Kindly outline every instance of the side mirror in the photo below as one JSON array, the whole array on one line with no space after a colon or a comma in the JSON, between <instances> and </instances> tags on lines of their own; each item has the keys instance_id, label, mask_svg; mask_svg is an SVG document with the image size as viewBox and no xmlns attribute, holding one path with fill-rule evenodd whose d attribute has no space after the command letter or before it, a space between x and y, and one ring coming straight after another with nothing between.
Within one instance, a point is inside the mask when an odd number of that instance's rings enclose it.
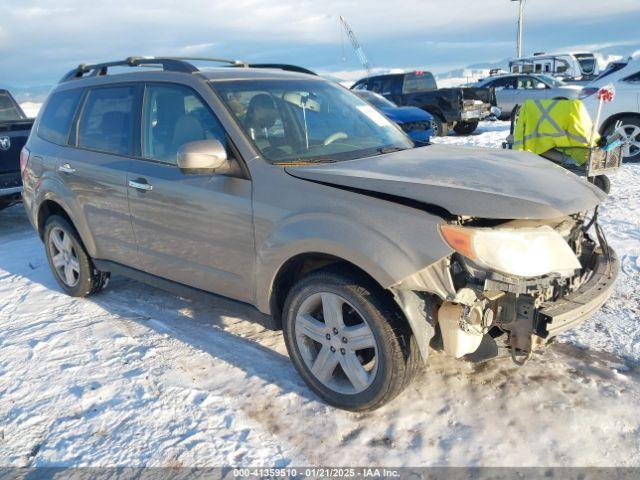
<instances>
[{"instance_id":1,"label":"side mirror","mask_svg":"<svg viewBox=\"0 0 640 480\"><path fill-rule=\"evenodd\" d=\"M228 159L224 146L217 140L201 140L187 143L181 146L177 153L177 165L184 173L197 174L213 174L211 173L223 174L228 173L231 169L231 164Z\"/></svg>"}]
</instances>

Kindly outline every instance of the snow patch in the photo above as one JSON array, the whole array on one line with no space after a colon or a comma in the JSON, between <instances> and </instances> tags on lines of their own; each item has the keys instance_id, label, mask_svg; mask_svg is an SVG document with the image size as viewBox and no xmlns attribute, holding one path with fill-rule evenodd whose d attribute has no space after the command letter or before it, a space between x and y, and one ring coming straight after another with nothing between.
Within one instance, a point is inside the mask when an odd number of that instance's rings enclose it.
<instances>
[{"instance_id":1,"label":"snow patch","mask_svg":"<svg viewBox=\"0 0 640 480\"><path fill-rule=\"evenodd\" d=\"M280 332L271 332L250 321L251 311L231 301L208 303L184 299L115 275L106 291L82 300L63 295L50 273L42 245L19 205L0 214L0 466L123 466L336 465L417 466L442 465L499 466L640 466L640 419L636 413L640 398L640 335L638 321L640 202L638 165L626 165L612 178L613 190L601 213L607 237L623 260L623 271L612 298L597 315L520 369L507 359L473 364L434 355L416 381L392 403L373 413L354 414L329 408L310 392L289 362ZM506 136L508 122L482 123L477 133L467 137L450 136L436 141L498 148Z\"/></svg>"}]
</instances>

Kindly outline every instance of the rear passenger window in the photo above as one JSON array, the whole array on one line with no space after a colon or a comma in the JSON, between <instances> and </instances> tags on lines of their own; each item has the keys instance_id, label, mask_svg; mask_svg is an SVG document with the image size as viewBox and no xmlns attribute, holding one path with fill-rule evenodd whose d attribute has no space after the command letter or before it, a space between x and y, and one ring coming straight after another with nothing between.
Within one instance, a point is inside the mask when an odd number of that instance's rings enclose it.
<instances>
[{"instance_id":1,"label":"rear passenger window","mask_svg":"<svg viewBox=\"0 0 640 480\"><path fill-rule=\"evenodd\" d=\"M90 91L85 104L78 128L78 146L84 148L120 155L131 155L133 143L132 121L137 87L128 85L105 88L97 88Z\"/></svg>"},{"instance_id":2,"label":"rear passenger window","mask_svg":"<svg viewBox=\"0 0 640 480\"><path fill-rule=\"evenodd\" d=\"M501 78L496 80L492 82L488 85L486 86L492 87L496 89L511 89L515 88L515 81L513 77L508 77L510 78Z\"/></svg>"},{"instance_id":3,"label":"rear passenger window","mask_svg":"<svg viewBox=\"0 0 640 480\"><path fill-rule=\"evenodd\" d=\"M40 120L37 133L43 139L61 145L67 145L69 130L78 104L82 95L82 89L71 90L59 92L52 95L47 104Z\"/></svg>"}]
</instances>

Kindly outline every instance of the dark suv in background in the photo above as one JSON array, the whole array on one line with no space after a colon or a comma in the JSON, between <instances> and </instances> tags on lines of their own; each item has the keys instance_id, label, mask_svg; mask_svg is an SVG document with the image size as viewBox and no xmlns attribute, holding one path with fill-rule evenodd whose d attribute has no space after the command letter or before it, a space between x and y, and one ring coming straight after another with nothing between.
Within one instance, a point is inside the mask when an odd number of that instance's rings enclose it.
<instances>
[{"instance_id":1,"label":"dark suv in background","mask_svg":"<svg viewBox=\"0 0 640 480\"><path fill-rule=\"evenodd\" d=\"M268 326L282 328L290 358L308 385L328 403L351 410L374 410L397 395L419 371L433 346L456 358L475 353L486 358L507 352L522 361L564 330L589 317L609 297L619 266L614 252L588 232L598 219L588 216L606 196L600 189L535 155L521 152L433 145L417 148L406 134L378 110L339 85L305 73L251 67L238 62L204 71L182 58L130 58L125 61L77 67L49 95L23 153L23 200L30 220L44 242L49 265L60 287L70 295L83 296L100 291L113 271L184 294L223 295L257 308ZM131 67L127 73L111 74L112 67Z\"/></svg>"},{"instance_id":2,"label":"dark suv in background","mask_svg":"<svg viewBox=\"0 0 640 480\"><path fill-rule=\"evenodd\" d=\"M364 90L372 91L381 95L401 107L408 106L421 108L433 116L434 128L438 136L446 136L451 128L460 135L472 134L476 129L480 120L500 114L495 108L495 98L491 89L471 87L445 88L438 88L434 75L427 71L412 71L414 72L394 73L372 76L358 80L351 88L355 91Z\"/></svg>"}]
</instances>

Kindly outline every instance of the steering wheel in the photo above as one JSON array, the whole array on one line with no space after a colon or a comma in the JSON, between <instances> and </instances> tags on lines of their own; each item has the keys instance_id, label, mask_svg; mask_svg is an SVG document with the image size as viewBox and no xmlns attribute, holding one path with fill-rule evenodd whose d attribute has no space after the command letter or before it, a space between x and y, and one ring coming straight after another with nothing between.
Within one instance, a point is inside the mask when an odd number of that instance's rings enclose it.
<instances>
[{"instance_id":1,"label":"steering wheel","mask_svg":"<svg viewBox=\"0 0 640 480\"><path fill-rule=\"evenodd\" d=\"M348 137L347 133L341 132L335 132L329 136L324 140L323 145L325 146L329 145L334 142L341 139L347 139Z\"/></svg>"}]
</instances>

